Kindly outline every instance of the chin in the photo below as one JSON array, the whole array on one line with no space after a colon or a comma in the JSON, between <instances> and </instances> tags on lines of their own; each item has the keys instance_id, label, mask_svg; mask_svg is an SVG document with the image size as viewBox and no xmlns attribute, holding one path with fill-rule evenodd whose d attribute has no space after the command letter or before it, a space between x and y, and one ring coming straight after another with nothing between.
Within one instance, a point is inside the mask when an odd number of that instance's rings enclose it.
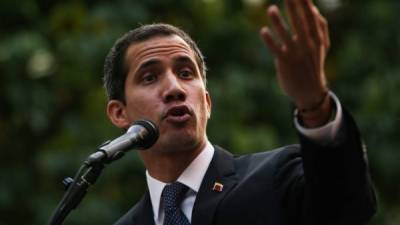
<instances>
[{"instance_id":1,"label":"chin","mask_svg":"<svg viewBox=\"0 0 400 225\"><path fill-rule=\"evenodd\" d=\"M183 134L178 132L176 133L169 133L168 135L164 135L162 139L161 136L157 144L157 150L158 148L160 152L168 153L177 152L184 152L193 150L202 142L199 138L192 134L185 133Z\"/></svg>"}]
</instances>

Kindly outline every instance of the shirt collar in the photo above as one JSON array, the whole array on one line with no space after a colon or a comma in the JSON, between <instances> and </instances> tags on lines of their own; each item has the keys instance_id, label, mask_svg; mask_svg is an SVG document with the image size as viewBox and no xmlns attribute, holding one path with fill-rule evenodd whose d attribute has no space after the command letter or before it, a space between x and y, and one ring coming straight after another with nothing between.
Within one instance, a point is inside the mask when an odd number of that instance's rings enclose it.
<instances>
[{"instance_id":1,"label":"shirt collar","mask_svg":"<svg viewBox=\"0 0 400 225\"><path fill-rule=\"evenodd\" d=\"M212 159L214 152L214 148L208 140L205 147L200 153L189 165L178 178L177 181L184 184L197 194L204 176L207 170ZM150 194L151 201L153 209L154 217L157 221L159 215L160 209L160 200L163 189L167 184L152 177L146 169L146 175L148 187Z\"/></svg>"}]
</instances>

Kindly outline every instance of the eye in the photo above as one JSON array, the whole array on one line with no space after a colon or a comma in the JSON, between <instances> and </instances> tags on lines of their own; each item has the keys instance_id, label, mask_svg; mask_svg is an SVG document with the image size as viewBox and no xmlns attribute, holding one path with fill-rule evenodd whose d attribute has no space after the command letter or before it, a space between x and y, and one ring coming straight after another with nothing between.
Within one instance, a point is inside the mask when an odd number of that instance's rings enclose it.
<instances>
[{"instance_id":1,"label":"eye","mask_svg":"<svg viewBox=\"0 0 400 225\"><path fill-rule=\"evenodd\" d=\"M179 71L178 74L179 77L185 79L189 79L193 77L193 72L189 69L183 69Z\"/></svg>"},{"instance_id":2,"label":"eye","mask_svg":"<svg viewBox=\"0 0 400 225\"><path fill-rule=\"evenodd\" d=\"M149 84L153 82L157 79L157 76L155 74L151 73L147 73L145 74L144 74L142 78L142 82L145 84Z\"/></svg>"}]
</instances>

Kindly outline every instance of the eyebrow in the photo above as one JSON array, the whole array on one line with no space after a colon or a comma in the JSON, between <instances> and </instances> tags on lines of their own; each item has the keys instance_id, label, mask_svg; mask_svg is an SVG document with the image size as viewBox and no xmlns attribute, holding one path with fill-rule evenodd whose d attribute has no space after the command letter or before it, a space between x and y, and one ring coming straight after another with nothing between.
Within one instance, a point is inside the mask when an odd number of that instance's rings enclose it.
<instances>
[{"instance_id":1,"label":"eyebrow","mask_svg":"<svg viewBox=\"0 0 400 225\"><path fill-rule=\"evenodd\" d=\"M157 64L161 62L160 61L156 59L151 59L141 64L137 70L137 71L142 70Z\"/></svg>"},{"instance_id":2,"label":"eyebrow","mask_svg":"<svg viewBox=\"0 0 400 225\"><path fill-rule=\"evenodd\" d=\"M176 56L173 60L175 64L178 63L188 63L194 66L196 66L196 63L188 56L180 55L182 56ZM151 59L147 61L146 61L139 66L136 71L138 71L145 70L145 69L158 64L160 63L160 60L156 59Z\"/></svg>"},{"instance_id":3,"label":"eyebrow","mask_svg":"<svg viewBox=\"0 0 400 225\"><path fill-rule=\"evenodd\" d=\"M190 63L194 65L196 65L190 57L186 56L176 56L178 57L174 58L175 63Z\"/></svg>"}]
</instances>

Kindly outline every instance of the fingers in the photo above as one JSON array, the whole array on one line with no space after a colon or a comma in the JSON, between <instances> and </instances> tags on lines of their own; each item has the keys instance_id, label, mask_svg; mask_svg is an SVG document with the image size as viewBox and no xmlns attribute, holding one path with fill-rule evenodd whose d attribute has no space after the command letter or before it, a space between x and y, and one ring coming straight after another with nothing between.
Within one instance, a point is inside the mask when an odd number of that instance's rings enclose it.
<instances>
[{"instance_id":1,"label":"fingers","mask_svg":"<svg viewBox=\"0 0 400 225\"><path fill-rule=\"evenodd\" d=\"M279 43L276 42L273 37L271 30L267 27L262 27L260 31L260 34L262 38L266 44L273 53L275 55L279 57L282 56L282 50Z\"/></svg>"},{"instance_id":2,"label":"fingers","mask_svg":"<svg viewBox=\"0 0 400 225\"><path fill-rule=\"evenodd\" d=\"M268 27L264 27L259 31L264 41L271 50L273 54L279 57L284 57L286 51L293 45L293 41L292 37L289 32L288 27L283 18L280 11L276 5L272 5L267 9L267 13L271 20L274 31L273 31ZM274 38L273 32L277 36Z\"/></svg>"},{"instance_id":3,"label":"fingers","mask_svg":"<svg viewBox=\"0 0 400 225\"><path fill-rule=\"evenodd\" d=\"M323 34L320 28L319 19L319 15L320 17L318 10L312 5L311 0L301 0L302 2L301 6L302 6L304 17L305 23L308 24L306 32L306 34L312 41L318 45L322 44L321 43Z\"/></svg>"},{"instance_id":4,"label":"fingers","mask_svg":"<svg viewBox=\"0 0 400 225\"><path fill-rule=\"evenodd\" d=\"M275 55L280 56L284 56L286 51L297 47L309 51L317 50L321 47L327 50L330 46L330 42L327 21L319 12L315 5L313 5L312 0L284 0L288 11L289 19L294 35L292 36L289 31L287 24L284 20L278 7L274 5L270 6L267 10L267 13L271 20L273 30L269 27L265 27L260 30L260 33L264 41ZM276 35L274 39L273 33Z\"/></svg>"},{"instance_id":5,"label":"fingers","mask_svg":"<svg viewBox=\"0 0 400 225\"><path fill-rule=\"evenodd\" d=\"M328 23L326 19L322 16L319 13L319 25L323 35L322 36L323 44L326 50L327 48L327 51L330 47L330 41L329 32Z\"/></svg>"},{"instance_id":6,"label":"fingers","mask_svg":"<svg viewBox=\"0 0 400 225\"><path fill-rule=\"evenodd\" d=\"M311 0L285 0L286 6L288 10L289 14L289 19L291 23L293 31L298 35L298 39L306 46L313 48L322 44L329 46L329 38L327 32L328 30L326 21L319 12L317 8L313 4Z\"/></svg>"},{"instance_id":7,"label":"fingers","mask_svg":"<svg viewBox=\"0 0 400 225\"><path fill-rule=\"evenodd\" d=\"M283 45L290 46L292 45L292 39L290 35L287 27L281 15L280 11L276 5L273 5L268 8L267 12L269 16L272 20L272 24L276 33L281 41Z\"/></svg>"},{"instance_id":8,"label":"fingers","mask_svg":"<svg viewBox=\"0 0 400 225\"><path fill-rule=\"evenodd\" d=\"M288 14L290 23L293 30L293 31L300 41L304 43L307 39L307 35L308 25L304 20L303 16L300 10L299 4L301 0L285 0L286 7L289 13Z\"/></svg>"}]
</instances>

